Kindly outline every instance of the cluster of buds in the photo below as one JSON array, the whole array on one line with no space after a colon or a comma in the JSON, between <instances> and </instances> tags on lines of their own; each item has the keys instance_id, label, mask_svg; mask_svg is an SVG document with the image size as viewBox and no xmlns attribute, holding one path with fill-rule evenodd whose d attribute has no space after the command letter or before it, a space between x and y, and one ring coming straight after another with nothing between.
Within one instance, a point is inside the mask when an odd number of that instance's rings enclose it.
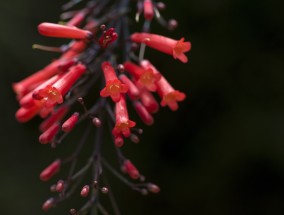
<instances>
[{"instance_id":1,"label":"cluster of buds","mask_svg":"<svg viewBox=\"0 0 284 215\"><path fill-rule=\"evenodd\" d=\"M127 138L134 143L139 143L139 136L143 133L142 129L136 127L137 123L129 118L128 109L131 104L143 123L147 125L152 125L154 121L153 114L157 112L161 106L167 106L174 111L178 109L178 102L185 100L185 94L175 89L158 69L153 65L151 61L144 58L146 46L172 56L185 64L188 60L184 53L189 51L191 47L190 42L184 42L184 38L177 40L156 34L150 33L150 24L154 17L164 26L172 30L177 24L173 19L166 23L159 12L165 8L165 4L149 0L137 0L137 9L136 19L138 23L140 14L144 14L144 23L142 32L129 33L128 14L130 6L129 0L112 1L108 0L89 0L81 10L70 11L71 8L83 0L72 0L63 6L64 12L60 17L66 21L60 24L50 23L40 23L37 30L42 36L71 39L70 43L59 47L49 47L35 44L34 48L50 51L60 52L61 56L40 70L13 85L20 107L16 113L16 119L20 122L26 122L37 116L44 118L39 127L41 132L39 139L40 144L48 144L53 148L60 146L63 141L79 123L85 122L86 127L72 154L54 161L41 172L40 177L41 181L49 181L58 173L63 166L70 165L69 174L50 187L51 191L59 194L46 200L42 206L43 210L47 210L76 193L76 187L80 187L78 193L82 198L89 198L85 205L78 209L70 209L71 214L82 214L91 209L95 208L106 214L106 210L99 200L99 194L108 194L114 205L114 198L109 186L102 176L104 171L108 171L134 190L144 195L149 192L158 193L160 189L157 185L146 181L144 177L135 166L120 150ZM116 170L105 158L102 148L104 129L109 129L117 156L121 171ZM79 156L94 129L95 144L84 166L78 167L77 162L78 158L85 159ZM94 103L89 108L85 103L85 97L91 98ZM91 173L92 177L87 183L81 183L85 175ZM134 44L140 48L137 56ZM114 214L119 214L118 209L114 207ZM78 107L74 103L79 103L82 107L77 111ZM94 93L93 89L97 89L100 85L100 90Z\"/></svg>"}]
</instances>

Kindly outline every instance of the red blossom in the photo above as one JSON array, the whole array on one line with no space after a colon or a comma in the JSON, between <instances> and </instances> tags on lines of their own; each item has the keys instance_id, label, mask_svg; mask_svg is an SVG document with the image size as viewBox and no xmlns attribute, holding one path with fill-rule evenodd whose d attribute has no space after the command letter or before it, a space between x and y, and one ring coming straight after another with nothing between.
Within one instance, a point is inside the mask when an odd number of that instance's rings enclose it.
<instances>
[{"instance_id":1,"label":"red blossom","mask_svg":"<svg viewBox=\"0 0 284 215\"><path fill-rule=\"evenodd\" d=\"M134 100L139 98L140 94L139 89L137 87L126 75L122 74L119 77L119 78L123 83L127 85L128 89L128 92L127 93L130 98L130 99Z\"/></svg>"},{"instance_id":2,"label":"red blossom","mask_svg":"<svg viewBox=\"0 0 284 215\"><path fill-rule=\"evenodd\" d=\"M101 90L100 94L102 97L106 97L110 96L114 102L118 102L120 99L122 94L126 93L128 91L128 87L119 80L118 79L115 72L113 68L109 62L105 62L103 63L102 64L102 70L103 70L106 82L106 87Z\"/></svg>"},{"instance_id":3,"label":"red blossom","mask_svg":"<svg viewBox=\"0 0 284 215\"><path fill-rule=\"evenodd\" d=\"M137 81L137 83L140 87L144 87L149 90L152 91L156 91L157 87L156 86L157 81L160 79L161 75L159 74L153 74L155 73L151 70L153 69L144 69L128 61L124 63L125 70L129 72L130 74L134 76Z\"/></svg>"},{"instance_id":4,"label":"red blossom","mask_svg":"<svg viewBox=\"0 0 284 215\"><path fill-rule=\"evenodd\" d=\"M38 26L38 30L41 35L51 37L65 38L74 39L86 39L92 37L92 33L89 31L80 29L76 27L72 26L68 26L57 24L52 23L48 23L44 22L46 23L42 23Z\"/></svg>"},{"instance_id":5,"label":"red blossom","mask_svg":"<svg viewBox=\"0 0 284 215\"><path fill-rule=\"evenodd\" d=\"M183 93L174 89L169 83L162 75L161 78L157 83L157 91L161 98L162 98L161 105L161 106L165 106L168 105L170 109L174 111L178 109L178 105L177 103L178 101L182 101L185 99L186 95ZM141 63L142 67L146 69L150 69L149 68L153 70L155 74L160 74L158 70L147 60L143 60Z\"/></svg>"},{"instance_id":6,"label":"red blossom","mask_svg":"<svg viewBox=\"0 0 284 215\"><path fill-rule=\"evenodd\" d=\"M173 59L178 59L182 62L184 63L188 62L188 58L187 57L184 53L189 51L191 48L191 43L189 42L184 42L184 38L183 38L179 40L175 40L170 38L155 34L145 33L135 33L131 35L131 41L139 43L143 43L152 48L165 53L173 56L175 58Z\"/></svg>"},{"instance_id":7,"label":"red blossom","mask_svg":"<svg viewBox=\"0 0 284 215\"><path fill-rule=\"evenodd\" d=\"M44 88L39 90L35 93L34 94L34 98L39 100L43 100L46 107L52 107L56 104L61 104L63 101L63 97L86 70L86 67L82 64L78 64L70 68L70 71L66 72L62 77L53 84L49 85Z\"/></svg>"},{"instance_id":8,"label":"red blossom","mask_svg":"<svg viewBox=\"0 0 284 215\"><path fill-rule=\"evenodd\" d=\"M56 110L52 112L52 114L41 123L39 127L42 132L46 130L57 121L60 121L65 115L69 110L70 109L66 106L62 106Z\"/></svg>"},{"instance_id":9,"label":"red blossom","mask_svg":"<svg viewBox=\"0 0 284 215\"><path fill-rule=\"evenodd\" d=\"M153 113L154 113L158 112L159 108L159 105L155 98L152 94L152 93L147 90L142 88L141 90L140 88L140 98L142 103L148 111L148 112Z\"/></svg>"},{"instance_id":10,"label":"red blossom","mask_svg":"<svg viewBox=\"0 0 284 215\"><path fill-rule=\"evenodd\" d=\"M134 107L136 111L140 117L143 122L147 125L152 125L154 122L154 120L152 116L141 102L137 101L134 102Z\"/></svg>"},{"instance_id":11,"label":"red blossom","mask_svg":"<svg viewBox=\"0 0 284 215\"><path fill-rule=\"evenodd\" d=\"M115 107L115 111L116 121L115 126L112 131L112 132L115 137L121 135L121 134L125 137L129 137L131 133L129 129L133 127L137 124L136 123L130 120L129 120L127 108L125 99L124 97L120 97L122 98L116 103Z\"/></svg>"}]
</instances>

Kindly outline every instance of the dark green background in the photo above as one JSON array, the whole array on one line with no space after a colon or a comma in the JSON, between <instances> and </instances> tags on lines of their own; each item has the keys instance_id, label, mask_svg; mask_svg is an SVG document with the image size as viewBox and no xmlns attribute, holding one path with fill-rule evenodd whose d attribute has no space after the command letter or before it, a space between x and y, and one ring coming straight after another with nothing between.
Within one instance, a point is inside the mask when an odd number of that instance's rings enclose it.
<instances>
[{"instance_id":1,"label":"dark green background","mask_svg":"<svg viewBox=\"0 0 284 215\"><path fill-rule=\"evenodd\" d=\"M207 214L230 215L262 214L273 215L284 214L284 24L283 1L271 0L216 0L212 1L202 0L166 1L168 8L164 13L166 18L174 17L179 20L180 28L174 32L168 32L155 25L152 30L178 39L183 36L192 42L192 50L189 54L189 63L185 65L175 61L171 57L155 52L147 52L148 56L166 76L176 88L186 92L188 98L181 105L177 112L172 113L167 109L163 109L155 117L156 122L152 127L146 128L140 145L127 144L127 154L150 180L159 184L162 190L159 195L144 197L133 192L120 183L115 183L112 187L118 200L123 215L162 214L182 214L203 215ZM39 133L37 127L38 119L23 125L16 122L13 115L18 107L10 83L17 81L44 66L54 55L48 54L30 49L33 43L49 44L51 40L37 35L36 26L43 21L56 22L60 13L60 5L66 1L6 0L0 2L0 84L1 112L0 133L1 151L0 174L0 198L1 214L45 214L40 208L42 203L49 195L48 189L49 185L41 182L37 176L44 166L61 154L37 143ZM67 214L67 208L79 206L77 201L71 203L63 204L46 214ZM61 42L57 40L52 44Z\"/></svg>"}]
</instances>

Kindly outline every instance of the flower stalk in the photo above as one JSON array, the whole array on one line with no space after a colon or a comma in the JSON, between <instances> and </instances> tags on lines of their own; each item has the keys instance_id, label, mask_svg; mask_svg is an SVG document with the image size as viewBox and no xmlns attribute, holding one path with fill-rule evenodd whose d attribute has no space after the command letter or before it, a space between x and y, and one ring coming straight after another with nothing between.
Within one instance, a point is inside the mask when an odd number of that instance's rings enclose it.
<instances>
[{"instance_id":1,"label":"flower stalk","mask_svg":"<svg viewBox=\"0 0 284 215\"><path fill-rule=\"evenodd\" d=\"M37 45L33 46L42 50L57 52L60 56L43 68L28 77L13 84L13 88L20 106L14 117L20 122L27 122L38 116L44 119L39 127L41 133L38 138L40 143L54 148L68 141L67 137L72 136L74 130L82 128L79 124L86 124L81 137L74 136L75 147L73 153L58 158L43 170L40 174L41 181L49 181L58 174L59 179L51 187L54 196L47 199L42 206L42 210L48 210L75 195L86 200L85 204L76 208L72 207L69 212L73 215L84 214L88 212L120 215L120 211L115 200L115 194L107 181L105 172L108 171L131 189L145 195L149 193L158 193L161 188L150 182L146 182L144 177L129 158L132 155L125 155L121 150L125 142L139 143L142 132L139 122L132 121L132 111L137 114L144 125L151 125L155 122L153 114L158 112L160 107L168 106L173 111L179 110L177 102L185 100L185 94L175 89L165 77L154 65L155 59L150 61L145 59L146 53L149 47L172 56L185 64L188 60L186 54L191 48L191 43L180 40L175 40L165 36L151 33L151 24L155 19L164 27L172 29L178 25L174 20L166 22L160 13L165 9L165 4L151 0L139 0L135 2L127 0L71 0L62 7L64 11L60 17L65 20L60 24L44 22L38 25L38 31L42 36L69 39L70 42L59 47L52 47ZM129 10L136 6L137 11L136 16L136 22L143 21L140 33L131 33ZM107 162L104 144L110 144L115 149L118 165ZM109 213L109 208L104 207L99 196L108 195L111 202L113 213ZM59 170L65 166L69 166L69 173L64 176ZM104 135L110 135L112 142L105 141ZM82 7L78 10L70 10L75 6ZM144 18L138 18L144 13ZM121 166L120 170L114 167Z\"/></svg>"}]
</instances>

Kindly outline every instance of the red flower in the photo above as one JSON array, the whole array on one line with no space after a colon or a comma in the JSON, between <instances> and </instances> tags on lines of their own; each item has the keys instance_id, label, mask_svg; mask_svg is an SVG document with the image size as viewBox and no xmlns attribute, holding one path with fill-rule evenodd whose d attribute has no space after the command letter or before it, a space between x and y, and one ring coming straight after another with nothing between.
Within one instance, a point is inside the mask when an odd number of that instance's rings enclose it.
<instances>
[{"instance_id":1,"label":"red flower","mask_svg":"<svg viewBox=\"0 0 284 215\"><path fill-rule=\"evenodd\" d=\"M152 116L141 102L137 101L134 102L134 107L136 111L140 117L143 122L147 125L152 125L154 122L154 120Z\"/></svg>"},{"instance_id":2,"label":"red flower","mask_svg":"<svg viewBox=\"0 0 284 215\"><path fill-rule=\"evenodd\" d=\"M142 103L145 107L149 113L154 113L158 112L159 108L159 104L158 103L154 97L151 92L150 92L144 88L145 89L141 88L143 89L140 89L140 98Z\"/></svg>"},{"instance_id":3,"label":"red flower","mask_svg":"<svg viewBox=\"0 0 284 215\"><path fill-rule=\"evenodd\" d=\"M115 108L116 123L114 128L112 132L115 137L121 135L121 134L125 137L129 137L131 133L129 129L133 127L137 124L136 123L130 120L129 120L127 108L125 99L124 97L120 97L122 98L116 103Z\"/></svg>"},{"instance_id":4,"label":"red flower","mask_svg":"<svg viewBox=\"0 0 284 215\"><path fill-rule=\"evenodd\" d=\"M170 38L159 35L147 33L135 33L131 35L131 41L139 43L143 43L150 47L170 55L173 55L174 59L178 59L184 63L185 63L189 60L188 59L184 53L189 51L191 48L191 43L189 42L184 42L184 38L182 38L178 41Z\"/></svg>"},{"instance_id":5,"label":"red flower","mask_svg":"<svg viewBox=\"0 0 284 215\"><path fill-rule=\"evenodd\" d=\"M86 39L92 37L92 33L89 31L80 29L76 27L72 26L67 26L58 24L50 23L41 23L38 27L38 29L39 33L45 36L52 37L64 38L75 39Z\"/></svg>"},{"instance_id":6,"label":"red flower","mask_svg":"<svg viewBox=\"0 0 284 215\"><path fill-rule=\"evenodd\" d=\"M156 91L157 87L156 86L157 81L161 78L161 75L159 74L154 74L153 70L151 69L144 69L128 61L124 63L125 70L129 72L130 74L134 76L137 81L137 83L140 87L144 87L149 90L152 91Z\"/></svg>"},{"instance_id":7,"label":"red flower","mask_svg":"<svg viewBox=\"0 0 284 215\"><path fill-rule=\"evenodd\" d=\"M161 105L161 106L165 106L168 105L170 109L174 111L178 109L178 105L177 103L178 101L182 101L185 99L186 95L183 93L174 89L169 83L162 75L161 78L157 83L157 91L161 98L162 98ZM155 72L153 73L159 73L157 69L148 61L147 60L143 60L141 63L142 67L146 69L151 69Z\"/></svg>"},{"instance_id":8,"label":"red flower","mask_svg":"<svg viewBox=\"0 0 284 215\"><path fill-rule=\"evenodd\" d=\"M86 70L86 67L82 64L78 64L74 66L69 69L71 70L66 73L58 80L53 84L41 89L34 93L33 98L39 100L43 100L45 104L46 107L52 107L56 104L61 104L63 101L63 97Z\"/></svg>"},{"instance_id":9,"label":"red flower","mask_svg":"<svg viewBox=\"0 0 284 215\"><path fill-rule=\"evenodd\" d=\"M36 103L31 106L27 108L21 107L19 108L15 115L16 119L20 122L26 122L33 118L33 117L37 115L37 114L41 108L42 107L41 102L38 102Z\"/></svg>"},{"instance_id":10,"label":"red flower","mask_svg":"<svg viewBox=\"0 0 284 215\"><path fill-rule=\"evenodd\" d=\"M69 110L68 106L62 106L56 110L52 112L52 114L41 123L39 127L40 131L44 132L45 131L52 125L56 122L61 120L66 114Z\"/></svg>"},{"instance_id":11,"label":"red flower","mask_svg":"<svg viewBox=\"0 0 284 215\"><path fill-rule=\"evenodd\" d=\"M128 89L128 92L127 93L131 100L134 100L139 98L140 93L138 88L137 87L126 75L122 74L119 77L119 78L123 83L127 85Z\"/></svg>"},{"instance_id":12,"label":"red flower","mask_svg":"<svg viewBox=\"0 0 284 215\"><path fill-rule=\"evenodd\" d=\"M106 87L101 90L100 94L102 97L106 97L110 96L114 102L118 102L120 99L122 94L126 93L128 91L128 87L119 80L118 79L115 72L113 68L109 62L105 62L103 63L102 64L102 69L104 73L106 83Z\"/></svg>"}]
</instances>

